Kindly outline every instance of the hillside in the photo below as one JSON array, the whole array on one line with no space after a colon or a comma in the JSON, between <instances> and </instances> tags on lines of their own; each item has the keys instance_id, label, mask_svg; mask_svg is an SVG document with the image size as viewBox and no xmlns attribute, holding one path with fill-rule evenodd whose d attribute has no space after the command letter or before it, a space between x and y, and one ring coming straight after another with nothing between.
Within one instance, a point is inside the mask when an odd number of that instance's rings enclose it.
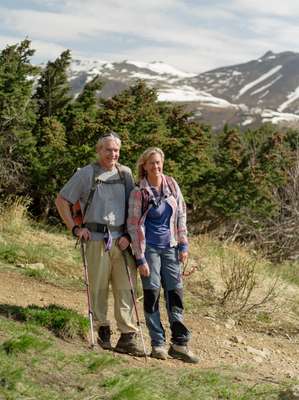
<instances>
[{"instance_id":1,"label":"hillside","mask_svg":"<svg viewBox=\"0 0 299 400\"><path fill-rule=\"evenodd\" d=\"M38 225L28 219L24 205L12 205L1 215L0 234L0 399L183 399L292 399L296 392L295 385L299 383L299 338L298 321L299 311L298 264L288 265L274 266L239 246L218 242L208 237L193 237L191 241L191 258L186 270L195 269L194 274L185 277L185 295L186 321L193 331L192 347L202 361L197 365L187 365L169 358L167 361L147 360L105 352L99 348L92 352L88 347L88 340L81 338L88 333L88 324L83 323L86 312L86 302L79 255L70 236L54 228ZM241 292L232 291L232 295L227 295L228 282L231 275L236 281L241 270L245 276L249 270L254 272L243 289L250 296L245 303ZM149 340L144 324L143 329L149 350ZM113 324L113 344L118 336ZM249 294L249 281L255 282ZM140 312L142 316L142 305L139 301Z\"/></svg>"},{"instance_id":2,"label":"hillside","mask_svg":"<svg viewBox=\"0 0 299 400\"><path fill-rule=\"evenodd\" d=\"M135 61L111 62L98 60L74 59L69 72L71 86L74 93L78 93L82 90L83 86L97 75L103 80L104 86L100 93L101 97L108 98L120 92L140 79L144 80L148 85L157 89L159 100L184 104L187 108L195 113L195 118L209 123L216 129L221 129L225 123L239 126L243 129L259 126L263 122L270 122L284 126L299 127L299 54L291 52L274 53L270 51L261 57L242 64L227 66L198 74L184 72L162 62L147 63Z\"/></svg>"}]
</instances>

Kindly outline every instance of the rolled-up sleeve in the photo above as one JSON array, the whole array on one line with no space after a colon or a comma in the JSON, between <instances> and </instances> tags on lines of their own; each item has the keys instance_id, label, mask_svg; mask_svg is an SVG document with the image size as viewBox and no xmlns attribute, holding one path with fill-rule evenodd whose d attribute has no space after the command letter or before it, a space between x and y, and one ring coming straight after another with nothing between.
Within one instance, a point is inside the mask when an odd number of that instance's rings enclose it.
<instances>
[{"instance_id":1,"label":"rolled-up sleeve","mask_svg":"<svg viewBox=\"0 0 299 400\"><path fill-rule=\"evenodd\" d=\"M187 226L187 215L186 204L184 200L183 196L178 184L176 182L177 196L177 203L178 207L177 212L177 232L179 247L181 251L185 251L188 249Z\"/></svg>"},{"instance_id":2,"label":"rolled-up sleeve","mask_svg":"<svg viewBox=\"0 0 299 400\"><path fill-rule=\"evenodd\" d=\"M144 233L140 223L142 215L142 192L138 189L134 189L131 193L129 199L129 204L127 224L127 229L129 234L131 238L131 243L132 249L138 264L138 260L144 260L144 246L145 248Z\"/></svg>"},{"instance_id":3,"label":"rolled-up sleeve","mask_svg":"<svg viewBox=\"0 0 299 400\"><path fill-rule=\"evenodd\" d=\"M73 204L77 202L80 198L82 194L84 187L83 182L80 171L79 169L69 180L64 186L59 193L64 199Z\"/></svg>"}]
</instances>

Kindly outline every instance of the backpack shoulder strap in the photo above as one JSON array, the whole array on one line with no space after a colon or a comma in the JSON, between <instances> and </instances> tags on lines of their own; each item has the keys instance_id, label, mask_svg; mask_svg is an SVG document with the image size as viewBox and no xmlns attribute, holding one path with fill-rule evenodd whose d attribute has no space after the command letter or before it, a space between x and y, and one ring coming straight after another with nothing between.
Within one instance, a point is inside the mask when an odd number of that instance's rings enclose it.
<instances>
[{"instance_id":1,"label":"backpack shoulder strap","mask_svg":"<svg viewBox=\"0 0 299 400\"><path fill-rule=\"evenodd\" d=\"M124 169L123 169L121 164L116 164L116 166L118 173L120 177L120 183L123 183L125 187L125 198L128 199L130 192L131 191L128 185L128 182L126 178Z\"/></svg>"},{"instance_id":2,"label":"backpack shoulder strap","mask_svg":"<svg viewBox=\"0 0 299 400\"><path fill-rule=\"evenodd\" d=\"M141 208L142 214L140 215L145 215L143 214L147 211L149 204L149 192L144 188L140 188L141 195L142 201Z\"/></svg>"},{"instance_id":3,"label":"backpack shoulder strap","mask_svg":"<svg viewBox=\"0 0 299 400\"><path fill-rule=\"evenodd\" d=\"M177 199L177 190L175 182L173 178L169 176L165 175L166 182L170 190L172 195Z\"/></svg>"},{"instance_id":4,"label":"backpack shoulder strap","mask_svg":"<svg viewBox=\"0 0 299 400\"><path fill-rule=\"evenodd\" d=\"M96 188L97 183L95 178L96 170L96 165L97 164L93 163L91 164L90 164L92 168L92 183L91 188L89 193L88 198L83 211L83 220L90 205L92 201Z\"/></svg>"},{"instance_id":5,"label":"backpack shoulder strap","mask_svg":"<svg viewBox=\"0 0 299 400\"><path fill-rule=\"evenodd\" d=\"M138 188L141 194L141 216L143 216L145 212L146 212L149 205L149 193L145 188L141 188L137 182L136 184L136 188Z\"/></svg>"},{"instance_id":6,"label":"backpack shoulder strap","mask_svg":"<svg viewBox=\"0 0 299 400\"><path fill-rule=\"evenodd\" d=\"M120 179L120 181L124 184L126 184L125 173L121 165L122 164L117 164L115 165L119 175Z\"/></svg>"},{"instance_id":7,"label":"backpack shoulder strap","mask_svg":"<svg viewBox=\"0 0 299 400\"><path fill-rule=\"evenodd\" d=\"M149 193L146 188L141 188L137 185L138 186L141 193L142 199L142 206L141 204L142 215L145 213L148 208L149 204L149 197L150 197ZM177 190L175 182L173 178L169 176L165 175L166 182L169 188L171 193L177 201Z\"/></svg>"}]
</instances>

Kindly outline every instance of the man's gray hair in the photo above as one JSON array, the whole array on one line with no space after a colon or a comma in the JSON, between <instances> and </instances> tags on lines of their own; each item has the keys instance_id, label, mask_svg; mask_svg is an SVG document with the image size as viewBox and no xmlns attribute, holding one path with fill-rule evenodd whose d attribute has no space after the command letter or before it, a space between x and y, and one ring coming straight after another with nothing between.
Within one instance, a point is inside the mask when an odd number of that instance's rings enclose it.
<instances>
[{"instance_id":1,"label":"man's gray hair","mask_svg":"<svg viewBox=\"0 0 299 400\"><path fill-rule=\"evenodd\" d=\"M106 141L113 140L117 143L120 148L121 146L121 141L119 135L113 131L109 131L109 132L103 135L98 139L96 147L101 148L104 142Z\"/></svg>"}]
</instances>

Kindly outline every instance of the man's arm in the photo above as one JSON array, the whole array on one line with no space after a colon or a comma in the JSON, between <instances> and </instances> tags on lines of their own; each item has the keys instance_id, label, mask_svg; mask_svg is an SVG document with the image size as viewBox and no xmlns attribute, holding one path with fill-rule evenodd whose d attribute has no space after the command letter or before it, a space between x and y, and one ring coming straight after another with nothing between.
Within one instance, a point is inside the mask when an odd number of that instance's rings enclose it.
<instances>
[{"instance_id":1,"label":"man's arm","mask_svg":"<svg viewBox=\"0 0 299 400\"><path fill-rule=\"evenodd\" d=\"M66 225L69 230L72 230L75 225L75 224L72 217L71 210L71 203L70 203L66 200L59 194L58 193L56 200L55 199L55 204L59 213L59 214L63 221Z\"/></svg>"},{"instance_id":2,"label":"man's arm","mask_svg":"<svg viewBox=\"0 0 299 400\"><path fill-rule=\"evenodd\" d=\"M122 237L118 239L118 245L122 251L126 249L130 244L130 238L127 232L127 226L126 228L127 222L128 206L129 198L130 194L133 189L135 185L131 169L129 167L121 166L123 172L123 176L125 180L125 233Z\"/></svg>"},{"instance_id":3,"label":"man's arm","mask_svg":"<svg viewBox=\"0 0 299 400\"><path fill-rule=\"evenodd\" d=\"M71 210L71 203L66 200L59 194L58 193L55 203L60 216L66 225L69 230L72 231L76 225L72 217ZM79 227L75 229L73 233L81 239L83 238L85 240L90 240L91 236L90 231L86 228L81 228Z\"/></svg>"}]
</instances>

